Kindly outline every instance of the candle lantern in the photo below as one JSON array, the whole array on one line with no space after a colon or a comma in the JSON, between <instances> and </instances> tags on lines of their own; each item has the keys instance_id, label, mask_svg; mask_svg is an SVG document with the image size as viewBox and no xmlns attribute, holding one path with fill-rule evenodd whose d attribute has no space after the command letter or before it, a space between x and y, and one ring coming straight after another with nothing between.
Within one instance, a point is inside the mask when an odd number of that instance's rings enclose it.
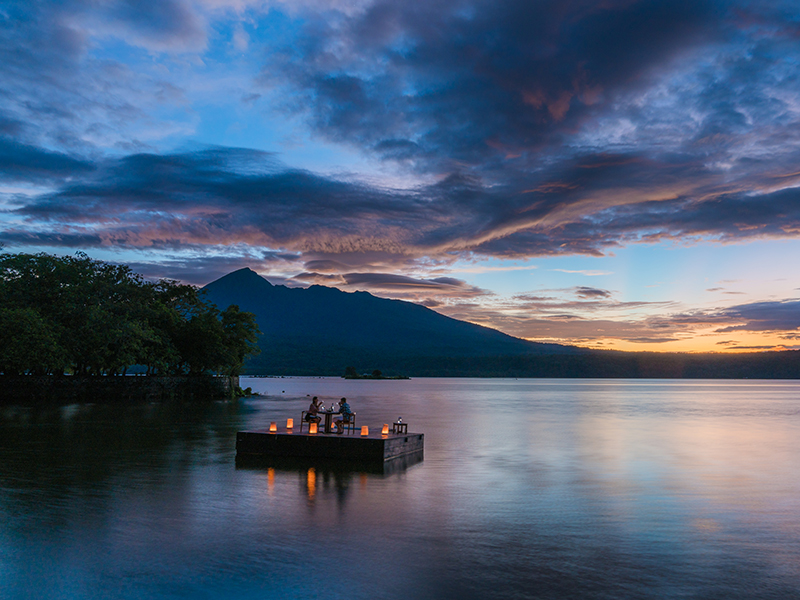
<instances>
[{"instance_id":1,"label":"candle lantern","mask_svg":"<svg viewBox=\"0 0 800 600\"><path fill-rule=\"evenodd\" d=\"M309 433L312 434L316 434L318 431L318 424L316 423L310 423L309 428Z\"/></svg>"},{"instance_id":2,"label":"candle lantern","mask_svg":"<svg viewBox=\"0 0 800 600\"><path fill-rule=\"evenodd\" d=\"M276 422L271 422L270 424L269 431L272 432L277 432L277 426Z\"/></svg>"},{"instance_id":3,"label":"candle lantern","mask_svg":"<svg viewBox=\"0 0 800 600\"><path fill-rule=\"evenodd\" d=\"M287 421L287 429L293 429L293 418L288 418Z\"/></svg>"},{"instance_id":4,"label":"candle lantern","mask_svg":"<svg viewBox=\"0 0 800 600\"><path fill-rule=\"evenodd\" d=\"M381 432L383 436L384 435L388 435L389 431L389 426L388 424L384 424Z\"/></svg>"},{"instance_id":5,"label":"candle lantern","mask_svg":"<svg viewBox=\"0 0 800 600\"><path fill-rule=\"evenodd\" d=\"M361 435L363 436L367 436L368 434L368 426L362 426L361 429Z\"/></svg>"}]
</instances>

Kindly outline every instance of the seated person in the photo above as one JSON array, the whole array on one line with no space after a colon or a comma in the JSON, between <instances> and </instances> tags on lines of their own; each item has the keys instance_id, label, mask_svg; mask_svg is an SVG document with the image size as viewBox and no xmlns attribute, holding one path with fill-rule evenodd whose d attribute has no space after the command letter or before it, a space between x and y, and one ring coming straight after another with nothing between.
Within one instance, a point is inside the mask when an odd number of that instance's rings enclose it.
<instances>
[{"instance_id":1,"label":"seated person","mask_svg":"<svg viewBox=\"0 0 800 600\"><path fill-rule=\"evenodd\" d=\"M344 429L343 425L351 422L352 415L354 414L351 409L345 398L341 398L339 402L339 408L338 413L342 415L342 418L335 421L335 425L337 429L337 433L342 433Z\"/></svg>"},{"instance_id":2,"label":"seated person","mask_svg":"<svg viewBox=\"0 0 800 600\"><path fill-rule=\"evenodd\" d=\"M318 423L321 421L321 417L317 415L321 407L319 402L318 397L314 396L305 416L305 420L310 423Z\"/></svg>"}]
</instances>

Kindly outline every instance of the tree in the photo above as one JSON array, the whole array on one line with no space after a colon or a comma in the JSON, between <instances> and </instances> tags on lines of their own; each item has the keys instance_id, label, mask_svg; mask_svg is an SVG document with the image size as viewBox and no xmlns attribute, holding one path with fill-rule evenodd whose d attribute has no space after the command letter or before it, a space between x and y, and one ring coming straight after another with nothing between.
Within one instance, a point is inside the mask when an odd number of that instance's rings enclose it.
<instances>
[{"instance_id":1,"label":"tree","mask_svg":"<svg viewBox=\"0 0 800 600\"><path fill-rule=\"evenodd\" d=\"M253 313L242 312L237 305L230 305L221 315L221 319L227 358L224 368L225 373L232 376L239 376L245 360L249 355L261 353L257 343L260 332Z\"/></svg>"},{"instance_id":2,"label":"tree","mask_svg":"<svg viewBox=\"0 0 800 600\"><path fill-rule=\"evenodd\" d=\"M186 372L190 375L199 375L212 371L222 370L227 361L227 354L224 339L224 332L216 309L209 309L192 316L189 320L180 323L174 341L181 359L180 370Z\"/></svg>"},{"instance_id":3,"label":"tree","mask_svg":"<svg viewBox=\"0 0 800 600\"><path fill-rule=\"evenodd\" d=\"M34 374L38 375L64 371L65 353L53 332L53 328L33 308L1 308L0 313L0 372L9 375Z\"/></svg>"},{"instance_id":4,"label":"tree","mask_svg":"<svg viewBox=\"0 0 800 600\"><path fill-rule=\"evenodd\" d=\"M7 373L71 372L82 375L105 375L124 374L130 365L146 365L148 374L214 373L238 375L247 356L258 352L257 339L259 332L254 315L231 305L223 313L202 298L197 288L169 280L150 283L124 265L115 265L93 260L81 252L69 258L41 254L0 254L0 338L0 367Z\"/></svg>"}]
</instances>

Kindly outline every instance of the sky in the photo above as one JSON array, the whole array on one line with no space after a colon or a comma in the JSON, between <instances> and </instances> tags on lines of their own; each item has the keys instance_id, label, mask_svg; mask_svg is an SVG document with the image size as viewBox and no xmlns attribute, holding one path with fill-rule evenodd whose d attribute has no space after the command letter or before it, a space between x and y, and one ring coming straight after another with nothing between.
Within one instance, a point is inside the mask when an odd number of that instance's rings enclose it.
<instances>
[{"instance_id":1,"label":"sky","mask_svg":"<svg viewBox=\"0 0 800 600\"><path fill-rule=\"evenodd\" d=\"M443 314L537 341L633 351L726 352L800 348L800 4L794 1L618 0L439 0L435 2L390 0L3 0L0 4L0 242L5 252L86 253L94 259L127 264L148 278L171 278L200 286L241 267L250 267L275 284L303 287L318 284L421 303Z\"/></svg>"}]
</instances>

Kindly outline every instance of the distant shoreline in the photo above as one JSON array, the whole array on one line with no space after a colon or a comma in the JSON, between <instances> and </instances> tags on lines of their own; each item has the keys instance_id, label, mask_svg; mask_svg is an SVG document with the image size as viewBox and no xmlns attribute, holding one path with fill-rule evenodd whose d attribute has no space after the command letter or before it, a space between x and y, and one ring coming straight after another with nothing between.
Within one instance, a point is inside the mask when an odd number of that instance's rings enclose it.
<instances>
[{"instance_id":1,"label":"distant shoreline","mask_svg":"<svg viewBox=\"0 0 800 600\"><path fill-rule=\"evenodd\" d=\"M32 401L38 402L65 401L161 401L165 400L204 401L233 400L239 393L239 376L125 376L23 375L0 375L0 404L5 404Z\"/></svg>"},{"instance_id":2,"label":"distant shoreline","mask_svg":"<svg viewBox=\"0 0 800 600\"><path fill-rule=\"evenodd\" d=\"M539 380L551 379L560 380L624 380L639 381L646 380L669 381L685 380L690 381L800 381L800 376L794 377L700 377L648 377L642 376L636 377L614 376L603 377L597 376L574 377L554 376L524 376L502 375L426 375L413 377L393 378L382 378L387 379L414 380L419 379L472 379ZM262 375L242 374L240 378L265 379L331 379L363 380L359 378L347 378L337 375L319 375L297 374L275 375ZM372 378L363 378L367 380Z\"/></svg>"},{"instance_id":3,"label":"distant shoreline","mask_svg":"<svg viewBox=\"0 0 800 600\"><path fill-rule=\"evenodd\" d=\"M412 379L408 376L379 376L365 375L353 376L345 375L341 378L349 380L407 380Z\"/></svg>"},{"instance_id":4,"label":"distant shoreline","mask_svg":"<svg viewBox=\"0 0 800 600\"><path fill-rule=\"evenodd\" d=\"M589 378L614 379L800 379L800 350L726 354L637 353L595 350L572 354L505 355L459 357L431 356L426 357L387 355L372 358L376 363L379 359L384 371L402 374L407 377L548 378L584 379ZM290 356L282 356L267 349L263 354L246 363L243 374L271 372L275 376L342 376L342 361L332 352L325 356L301 362ZM374 377L371 373L357 373L358 378L370 379ZM351 377L353 373L346 373L344 377Z\"/></svg>"}]
</instances>

